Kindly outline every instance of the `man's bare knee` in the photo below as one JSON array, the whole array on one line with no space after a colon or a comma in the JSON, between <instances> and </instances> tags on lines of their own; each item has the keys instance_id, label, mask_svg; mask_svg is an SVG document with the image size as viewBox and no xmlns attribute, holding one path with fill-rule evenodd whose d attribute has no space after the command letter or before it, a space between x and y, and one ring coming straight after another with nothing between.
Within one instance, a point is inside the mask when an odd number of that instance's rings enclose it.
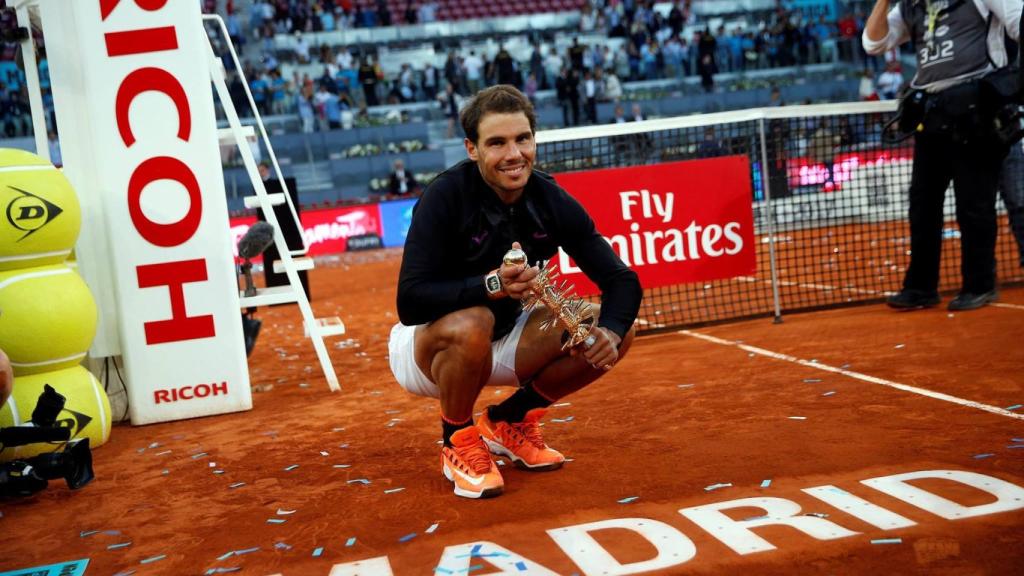
<instances>
[{"instance_id":1,"label":"man's bare knee","mask_svg":"<svg viewBox=\"0 0 1024 576\"><path fill-rule=\"evenodd\" d=\"M454 312L443 319L444 321L442 338L449 347L456 347L482 353L490 350L495 321L493 313L487 307L473 307Z\"/></svg>"}]
</instances>

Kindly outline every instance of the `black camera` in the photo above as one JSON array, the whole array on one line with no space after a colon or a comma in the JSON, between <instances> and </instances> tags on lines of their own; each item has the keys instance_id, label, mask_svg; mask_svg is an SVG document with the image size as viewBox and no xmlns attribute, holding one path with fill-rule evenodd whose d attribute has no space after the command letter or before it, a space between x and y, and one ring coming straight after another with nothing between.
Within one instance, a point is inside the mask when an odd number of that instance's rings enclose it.
<instances>
[{"instance_id":1,"label":"black camera","mask_svg":"<svg viewBox=\"0 0 1024 576\"><path fill-rule=\"evenodd\" d=\"M7 448L37 443L60 443L56 450L21 460L0 463L0 497L19 497L28 496L46 488L48 481L63 478L70 489L79 489L94 479L89 438L70 440L71 429L57 425L56 419L67 400L47 384L32 413L32 421L26 425L0 428L0 453Z\"/></svg>"}]
</instances>

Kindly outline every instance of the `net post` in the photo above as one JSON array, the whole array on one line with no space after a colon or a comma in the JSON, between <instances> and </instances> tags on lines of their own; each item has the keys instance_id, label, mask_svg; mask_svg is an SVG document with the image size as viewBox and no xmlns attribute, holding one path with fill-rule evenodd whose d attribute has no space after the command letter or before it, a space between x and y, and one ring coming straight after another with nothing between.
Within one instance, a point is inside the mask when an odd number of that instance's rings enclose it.
<instances>
[{"instance_id":1,"label":"net post","mask_svg":"<svg viewBox=\"0 0 1024 576\"><path fill-rule=\"evenodd\" d=\"M767 166L769 161L767 153L765 125L765 119L763 115L758 121L761 153L761 161L760 166L762 175L761 180L764 193L766 224L769 241L769 255L771 283L773 298L774 314L773 323L777 324L782 323L777 264L776 259L774 220L770 190L769 175Z\"/></svg>"}]
</instances>

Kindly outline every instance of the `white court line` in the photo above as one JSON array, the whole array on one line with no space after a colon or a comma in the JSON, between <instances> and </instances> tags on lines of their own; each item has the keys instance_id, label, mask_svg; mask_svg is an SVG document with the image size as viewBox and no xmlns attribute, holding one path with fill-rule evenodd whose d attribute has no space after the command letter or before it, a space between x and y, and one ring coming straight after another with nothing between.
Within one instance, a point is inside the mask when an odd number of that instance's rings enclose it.
<instances>
[{"instance_id":1,"label":"white court line","mask_svg":"<svg viewBox=\"0 0 1024 576\"><path fill-rule=\"evenodd\" d=\"M752 346L688 330L680 330L678 333L717 344L736 347L748 352L813 368L842 375L874 384L885 386L944 401L1024 421L1024 414L1020 414L997 407L917 387L899 383L820 363L814 362Z\"/></svg>"},{"instance_id":2,"label":"white court line","mask_svg":"<svg viewBox=\"0 0 1024 576\"><path fill-rule=\"evenodd\" d=\"M1024 310L1024 306L1015 304L995 302L990 304L991 306L1003 308L1015 309L1020 310Z\"/></svg>"},{"instance_id":3,"label":"white court line","mask_svg":"<svg viewBox=\"0 0 1024 576\"><path fill-rule=\"evenodd\" d=\"M810 284L784 280L779 280L779 285L790 287L797 287L815 290L830 291L838 291L875 296L888 296L893 292L882 292L866 289L847 287L839 287L821 284ZM770 284L771 279L760 279L748 276L741 276L734 278L737 280L754 283L760 282Z\"/></svg>"}]
</instances>

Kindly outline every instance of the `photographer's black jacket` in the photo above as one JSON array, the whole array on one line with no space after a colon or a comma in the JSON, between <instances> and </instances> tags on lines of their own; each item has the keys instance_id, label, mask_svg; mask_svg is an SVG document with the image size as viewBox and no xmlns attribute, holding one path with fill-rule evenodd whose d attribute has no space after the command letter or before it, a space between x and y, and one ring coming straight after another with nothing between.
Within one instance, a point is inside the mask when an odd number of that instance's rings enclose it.
<instances>
[{"instance_id":1,"label":"photographer's black jacket","mask_svg":"<svg viewBox=\"0 0 1024 576\"><path fill-rule=\"evenodd\" d=\"M415 208L405 247L398 286L397 305L400 321L407 326L428 323L454 311L473 306L486 305L493 311L496 321L493 339L498 339L510 331L521 310L520 302L510 298L489 300L483 284L484 275L501 265L503 256L515 240L520 242L531 263L552 258L560 245L576 264L602 291L602 306L598 323L623 337L636 318L643 295L636 273L626 266L597 231L592 220L581 205L557 184L551 176L538 171L532 173L520 198L514 205L505 205L483 179L476 164L466 160L446 170L429 185Z\"/></svg>"}]
</instances>

